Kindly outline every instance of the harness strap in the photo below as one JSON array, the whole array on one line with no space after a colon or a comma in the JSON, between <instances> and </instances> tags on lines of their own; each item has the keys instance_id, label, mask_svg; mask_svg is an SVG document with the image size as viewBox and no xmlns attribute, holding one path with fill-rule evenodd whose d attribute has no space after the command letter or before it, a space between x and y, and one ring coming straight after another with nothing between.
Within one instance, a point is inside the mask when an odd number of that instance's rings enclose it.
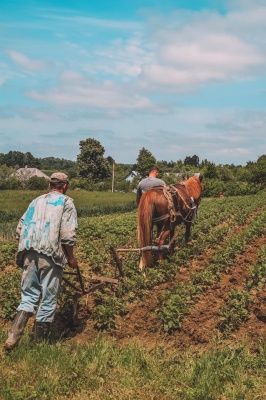
<instances>
[{"instance_id":1,"label":"harness strap","mask_svg":"<svg viewBox=\"0 0 266 400\"><path fill-rule=\"evenodd\" d=\"M159 189L163 190L163 193L168 202L168 207L169 213L163 215L159 217L155 218L152 219L153 223L155 223L170 218L170 223L175 223L177 215L181 216L184 222L190 222L192 223L196 217L197 213L197 205L193 198L191 196L190 199L190 206L187 202L181 195L177 188L172 185L163 185L161 186L153 187L153 189ZM174 197L178 197L178 196L181 198L189 210L186 216L184 218L181 213L178 209L175 208L174 200L173 202ZM187 192L188 193L187 189L185 185L182 184L180 185L184 186ZM187 220L191 217L192 213L192 217L190 221Z\"/></svg>"},{"instance_id":2,"label":"harness strap","mask_svg":"<svg viewBox=\"0 0 266 400\"><path fill-rule=\"evenodd\" d=\"M184 222L193 222L196 217L197 213L197 205L192 197L190 197L190 204L187 203L187 202L180 193L180 191L175 186L171 185L167 186L168 185L164 185L163 188L163 193L166 198L168 202L168 206L169 214L166 214L158 219L157 220L157 221L165 219L170 217L170 222L171 224L175 222L176 220L177 214L181 216ZM181 214L180 210L176 209L175 207L174 200L173 202L174 197L178 198L178 196L182 199L189 211L185 217ZM187 194L189 194L186 185L181 185L184 186L187 192ZM187 220L190 219L191 218L191 220L189 221ZM192 214L192 218L191 217L191 213ZM155 221L156 219L152 220Z\"/></svg>"},{"instance_id":3,"label":"harness strap","mask_svg":"<svg viewBox=\"0 0 266 400\"><path fill-rule=\"evenodd\" d=\"M168 213L163 215L159 217L157 217L152 219L153 222L158 222L162 220L167 219L170 217L170 214ZM175 216L180 215L182 216L180 212L178 211L173 211L173 214L175 214Z\"/></svg>"},{"instance_id":4,"label":"harness strap","mask_svg":"<svg viewBox=\"0 0 266 400\"><path fill-rule=\"evenodd\" d=\"M170 214L168 213L166 214L165 214L159 217L155 218L152 219L153 222L158 222L163 220L169 218Z\"/></svg>"},{"instance_id":5,"label":"harness strap","mask_svg":"<svg viewBox=\"0 0 266 400\"><path fill-rule=\"evenodd\" d=\"M174 196L177 196L178 192L175 190L172 189L176 189L172 186L170 185L169 187L165 186L163 188L163 193L166 198L168 202L168 206L170 221L171 223L175 222L176 218L176 211L178 211L179 210L175 210L174 202L173 200Z\"/></svg>"}]
</instances>

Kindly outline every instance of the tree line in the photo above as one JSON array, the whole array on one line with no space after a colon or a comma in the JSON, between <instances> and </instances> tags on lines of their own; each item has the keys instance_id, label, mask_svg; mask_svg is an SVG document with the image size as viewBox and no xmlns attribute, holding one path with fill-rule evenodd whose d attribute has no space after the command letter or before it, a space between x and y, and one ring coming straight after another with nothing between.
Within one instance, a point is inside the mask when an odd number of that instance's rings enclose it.
<instances>
[{"instance_id":1,"label":"tree line","mask_svg":"<svg viewBox=\"0 0 266 400\"><path fill-rule=\"evenodd\" d=\"M9 167L18 168L22 168L26 167L33 168L37 168L41 170L60 169L60 168L66 170L70 169L76 166L76 161L67 160L60 158L49 157L43 158L36 158L29 152L24 153L19 151L10 151L5 154L0 152L0 166L5 165Z\"/></svg>"},{"instance_id":2,"label":"tree line","mask_svg":"<svg viewBox=\"0 0 266 400\"><path fill-rule=\"evenodd\" d=\"M131 191L135 188L140 178L147 176L150 165L156 165L159 169L162 177L167 184L174 183L179 180L183 180L196 173L201 173L204 177L204 196L218 196L220 191L229 196L236 195L254 194L266 187L266 155L262 155L254 162L248 161L245 166L230 164L222 165L206 160L200 160L199 155L186 156L184 160L167 161L163 160L157 160L148 149L141 148L137 157L135 164L118 164L111 156L105 157L105 149L100 142L93 138L89 138L79 142L79 153L75 161L51 157L41 158L36 158L29 152L10 151L6 154L0 153L0 189L34 188L39 189L48 185L46 181L36 177L32 178L27 182L22 183L10 175L18 168L22 168L26 166L30 168L37 168L45 172L64 171L69 175L72 189L81 188L87 190L106 190ZM137 175L132 181L124 179L133 170Z\"/></svg>"}]
</instances>

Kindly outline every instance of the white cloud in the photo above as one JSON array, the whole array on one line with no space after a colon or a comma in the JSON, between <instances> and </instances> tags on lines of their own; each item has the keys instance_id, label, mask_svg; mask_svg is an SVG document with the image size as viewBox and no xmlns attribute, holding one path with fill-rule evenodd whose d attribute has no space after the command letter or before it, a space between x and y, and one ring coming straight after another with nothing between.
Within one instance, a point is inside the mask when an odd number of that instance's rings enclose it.
<instances>
[{"instance_id":1,"label":"white cloud","mask_svg":"<svg viewBox=\"0 0 266 400\"><path fill-rule=\"evenodd\" d=\"M32 72L36 73L51 66L51 65L52 64L42 60L33 60L21 53L13 50L7 50L7 52L10 57L14 63L15 63L21 67L25 70L29 72Z\"/></svg>"},{"instance_id":2,"label":"white cloud","mask_svg":"<svg viewBox=\"0 0 266 400\"><path fill-rule=\"evenodd\" d=\"M141 68L142 64L152 62L154 55L150 49L146 49L143 39L140 34L135 34L128 39L118 38L112 41L110 45L97 49L95 53L98 58L99 56L99 62L98 66L99 70L105 73L109 73L110 75L119 76L122 80L125 78L138 76L141 72Z\"/></svg>"},{"instance_id":3,"label":"white cloud","mask_svg":"<svg viewBox=\"0 0 266 400\"><path fill-rule=\"evenodd\" d=\"M62 76L61 85L42 92L32 91L27 94L33 99L43 101L58 105L76 105L89 106L93 108L112 109L118 109L123 110L128 109L152 109L154 106L153 102L148 98L137 94L130 96L125 87L120 86L109 80L99 83L98 83L86 78L81 74L73 72L65 72Z\"/></svg>"},{"instance_id":4,"label":"white cloud","mask_svg":"<svg viewBox=\"0 0 266 400\"><path fill-rule=\"evenodd\" d=\"M246 148L225 148L218 150L214 150L213 153L214 155L225 156L230 156L247 155L251 154L250 150Z\"/></svg>"},{"instance_id":5,"label":"white cloud","mask_svg":"<svg viewBox=\"0 0 266 400\"><path fill-rule=\"evenodd\" d=\"M175 66L178 68L185 68L189 67L192 71L202 70L211 71L217 71L227 74L233 71L240 71L244 67L255 65L266 60L251 46L246 44L238 38L225 33L219 34L214 33L208 34L205 33L199 34L191 40L181 37L173 38L174 44L167 43L161 52L161 56L162 62Z\"/></svg>"},{"instance_id":6,"label":"white cloud","mask_svg":"<svg viewBox=\"0 0 266 400\"><path fill-rule=\"evenodd\" d=\"M71 153L70 147L76 147L74 155L78 150L78 140L96 135L110 154L119 162L134 162L141 147L146 147L159 159L183 159L188 155L198 154L201 159L206 158L215 162L245 162L247 155L255 159L260 148L264 148L266 125L265 113L257 111L253 113L247 109L263 108L265 101L262 95L263 83L260 88L256 77L266 76L266 11L265 2L240 0L229 0L230 7L223 15L213 11L173 11L168 15L154 17L154 7L152 18L142 13L142 23L90 18L82 17L78 5L73 12L73 17L67 10L58 8L53 16L51 9L39 15L39 25L31 18L27 21L6 22L5 28L15 32L6 37L4 45L10 58L4 59L0 65L4 105L9 98L9 106L1 109L1 129L9 135L15 145L20 140L25 151L30 148L50 154L51 149L45 140L58 144L60 135L67 137L67 147L61 149L63 158ZM53 64L44 60L53 60ZM52 64L52 69L45 71Z\"/></svg>"},{"instance_id":7,"label":"white cloud","mask_svg":"<svg viewBox=\"0 0 266 400\"><path fill-rule=\"evenodd\" d=\"M244 79L259 73L264 75L266 64L266 43L264 39L266 31L265 25L266 15L266 8L252 11L251 20L248 12L241 11L226 15L221 15L210 12L187 13L179 12L175 13L175 17L169 20L167 24L152 32L157 45L156 54L152 62L143 64L140 79L141 86L154 90L159 89L178 93L193 89L198 89L200 85L215 81L232 81L238 79ZM185 19L184 23L180 25L180 20Z\"/></svg>"},{"instance_id":8,"label":"white cloud","mask_svg":"<svg viewBox=\"0 0 266 400\"><path fill-rule=\"evenodd\" d=\"M136 30L140 27L139 23L135 22L111 19L98 18L94 18L86 17L78 15L70 16L54 15L46 13L48 14L42 16L48 19L53 19L59 21L65 21L69 24L69 23L88 26L102 28L102 29L119 30L126 30L124 31L132 30ZM59 14L63 11L59 10ZM43 10L46 11L48 10Z\"/></svg>"}]
</instances>

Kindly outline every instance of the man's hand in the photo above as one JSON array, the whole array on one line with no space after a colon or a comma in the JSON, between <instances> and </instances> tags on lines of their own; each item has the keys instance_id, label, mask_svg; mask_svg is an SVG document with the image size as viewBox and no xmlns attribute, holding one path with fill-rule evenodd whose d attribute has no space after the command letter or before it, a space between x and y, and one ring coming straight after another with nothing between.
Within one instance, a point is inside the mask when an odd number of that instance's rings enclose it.
<instances>
[{"instance_id":1,"label":"man's hand","mask_svg":"<svg viewBox=\"0 0 266 400\"><path fill-rule=\"evenodd\" d=\"M78 262L76 258L74 257L70 258L68 260L68 264L72 269L73 267L73 269L78 267Z\"/></svg>"},{"instance_id":2,"label":"man's hand","mask_svg":"<svg viewBox=\"0 0 266 400\"><path fill-rule=\"evenodd\" d=\"M73 246L70 246L66 244L63 245L66 251L68 258L68 265L73 268L77 268L78 266L78 262L76 258L74 256Z\"/></svg>"}]
</instances>

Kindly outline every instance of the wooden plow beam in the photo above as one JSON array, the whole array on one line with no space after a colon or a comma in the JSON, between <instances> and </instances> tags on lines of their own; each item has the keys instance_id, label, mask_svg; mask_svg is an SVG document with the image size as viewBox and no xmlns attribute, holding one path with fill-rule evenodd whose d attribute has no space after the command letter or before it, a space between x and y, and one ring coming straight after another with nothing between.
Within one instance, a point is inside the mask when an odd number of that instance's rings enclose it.
<instances>
[{"instance_id":1,"label":"wooden plow beam","mask_svg":"<svg viewBox=\"0 0 266 400\"><path fill-rule=\"evenodd\" d=\"M159 246L152 245L141 248L133 248L117 249L116 252L140 252L138 253L149 251L160 251L169 250L169 245L163 245Z\"/></svg>"},{"instance_id":2,"label":"wooden plow beam","mask_svg":"<svg viewBox=\"0 0 266 400\"><path fill-rule=\"evenodd\" d=\"M93 284L89 287L85 287L81 273L79 267L77 267L76 272L64 271L64 275L69 275L76 276L79 284L79 286L75 284L68 279L64 276L62 278L64 282L76 291L73 296L72 319L73 323L77 322L78 315L78 300L82 297L90 294L94 292L99 289L103 288L106 284L117 285L119 281L119 279L100 276L92 276Z\"/></svg>"},{"instance_id":3,"label":"wooden plow beam","mask_svg":"<svg viewBox=\"0 0 266 400\"><path fill-rule=\"evenodd\" d=\"M117 254L122 253L133 252L138 253L141 255L142 252L150 251L155 252L169 251L170 247L169 243L168 245L164 245L158 246L154 245L146 246L142 248L120 248L115 250L111 245L110 249L111 253L116 264L116 266L120 272L120 276L124 276L124 274L122 268L122 258Z\"/></svg>"}]
</instances>

